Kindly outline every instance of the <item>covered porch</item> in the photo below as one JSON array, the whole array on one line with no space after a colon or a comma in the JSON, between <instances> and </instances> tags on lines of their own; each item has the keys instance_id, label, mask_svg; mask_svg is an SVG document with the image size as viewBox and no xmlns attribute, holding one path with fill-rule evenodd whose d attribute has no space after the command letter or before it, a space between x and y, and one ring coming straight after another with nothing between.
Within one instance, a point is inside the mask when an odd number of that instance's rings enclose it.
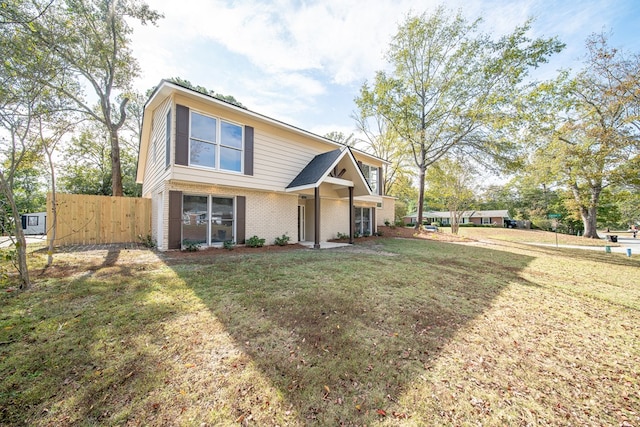
<instances>
[{"instance_id":1,"label":"covered porch","mask_svg":"<svg viewBox=\"0 0 640 427\"><path fill-rule=\"evenodd\" d=\"M332 151L315 156L286 188L286 192L297 193L299 198L298 217L298 241L303 244L313 236L313 248L318 249L328 246L326 241L331 234L336 231L349 235L349 242L353 243L355 231L355 210L354 201L355 197L372 195L371 189L348 146ZM348 220L348 226L344 231L340 230L345 224Z\"/></svg>"}]
</instances>

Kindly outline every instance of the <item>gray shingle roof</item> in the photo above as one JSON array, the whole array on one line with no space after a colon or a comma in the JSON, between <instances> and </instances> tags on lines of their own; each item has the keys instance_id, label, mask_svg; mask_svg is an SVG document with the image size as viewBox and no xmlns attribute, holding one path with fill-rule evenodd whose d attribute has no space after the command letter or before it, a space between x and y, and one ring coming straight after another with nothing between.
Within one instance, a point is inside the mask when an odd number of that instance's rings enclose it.
<instances>
[{"instance_id":1,"label":"gray shingle roof","mask_svg":"<svg viewBox=\"0 0 640 427\"><path fill-rule=\"evenodd\" d=\"M292 188L313 185L319 182L326 174L342 153L342 149L335 149L335 150L317 155L313 158L297 176L293 180L286 188Z\"/></svg>"}]
</instances>

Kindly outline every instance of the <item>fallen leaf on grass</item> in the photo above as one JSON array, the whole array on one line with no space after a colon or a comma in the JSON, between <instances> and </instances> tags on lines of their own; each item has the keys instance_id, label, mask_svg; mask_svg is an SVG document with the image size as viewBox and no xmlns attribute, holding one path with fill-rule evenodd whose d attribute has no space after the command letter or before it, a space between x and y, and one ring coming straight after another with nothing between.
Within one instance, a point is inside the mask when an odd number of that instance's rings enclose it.
<instances>
[{"instance_id":1,"label":"fallen leaf on grass","mask_svg":"<svg viewBox=\"0 0 640 427\"><path fill-rule=\"evenodd\" d=\"M381 416L386 417L387 415L386 411L385 411L381 409L377 409L376 412Z\"/></svg>"}]
</instances>

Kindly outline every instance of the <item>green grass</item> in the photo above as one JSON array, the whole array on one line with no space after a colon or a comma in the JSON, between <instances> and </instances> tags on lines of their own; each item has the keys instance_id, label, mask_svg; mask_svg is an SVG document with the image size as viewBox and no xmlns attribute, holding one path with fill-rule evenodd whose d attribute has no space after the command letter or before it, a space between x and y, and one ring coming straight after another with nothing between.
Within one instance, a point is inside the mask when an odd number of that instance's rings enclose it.
<instances>
[{"instance_id":1,"label":"green grass","mask_svg":"<svg viewBox=\"0 0 640 427\"><path fill-rule=\"evenodd\" d=\"M532 247L508 241L478 246L403 239L376 239L341 250L292 250L283 252L244 254L221 250L190 254L158 254L143 250L57 254L55 267L45 272L34 271L35 286L27 292L2 292L0 322L0 425L16 425L366 425L640 425L640 285L637 277L640 260L619 255ZM34 266L46 255L32 254Z\"/></svg>"}]
</instances>

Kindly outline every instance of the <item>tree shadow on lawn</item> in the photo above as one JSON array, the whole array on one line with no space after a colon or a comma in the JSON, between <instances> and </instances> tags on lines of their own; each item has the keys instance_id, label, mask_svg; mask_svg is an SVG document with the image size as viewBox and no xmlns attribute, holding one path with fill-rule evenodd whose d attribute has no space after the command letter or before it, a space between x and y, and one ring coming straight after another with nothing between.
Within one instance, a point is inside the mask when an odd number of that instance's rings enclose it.
<instances>
[{"instance_id":1,"label":"tree shadow on lawn","mask_svg":"<svg viewBox=\"0 0 640 427\"><path fill-rule=\"evenodd\" d=\"M232 262L214 258L208 266L173 266L177 273L225 326L230 334L294 409L300 424L341 425L367 425L383 417L401 419L412 416L412 408L402 407L398 399L418 378L429 378L431 367L440 352L454 336L471 321L485 312L503 289L513 283L529 285L519 274L534 258L484 248L468 247L435 242L383 239L384 253L364 253L360 250L298 251L294 253L238 258ZM239 389L233 415L241 418L261 411L257 404L245 401Z\"/></svg>"},{"instance_id":2,"label":"tree shadow on lawn","mask_svg":"<svg viewBox=\"0 0 640 427\"><path fill-rule=\"evenodd\" d=\"M175 281L175 275L167 269L168 274L156 276L156 283L135 279L144 276L148 265L138 266L118 262L118 257L125 255L120 248L112 248L74 253L68 264L59 262L41 274L46 274L30 291L9 296L10 311L4 313L0 321L9 323L0 333L0 410L0 425L111 425L137 416L130 414L132 406L139 413L153 413L153 408L143 408L146 396L162 386L166 376L160 372L164 366L164 359L157 350L165 345L164 325L188 311L192 302L156 299L154 295L161 287L160 283ZM153 258L154 254L149 252L148 257Z\"/></svg>"}]
</instances>

